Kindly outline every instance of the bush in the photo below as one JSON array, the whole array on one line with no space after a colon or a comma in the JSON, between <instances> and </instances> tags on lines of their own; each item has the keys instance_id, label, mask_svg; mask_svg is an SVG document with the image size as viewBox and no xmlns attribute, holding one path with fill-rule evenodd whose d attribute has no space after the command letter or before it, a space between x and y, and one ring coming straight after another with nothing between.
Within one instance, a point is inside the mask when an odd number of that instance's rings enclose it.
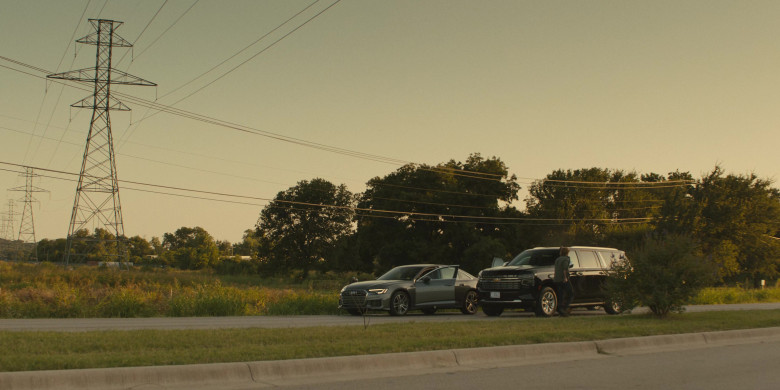
<instances>
[{"instance_id":1,"label":"bush","mask_svg":"<svg viewBox=\"0 0 780 390\"><path fill-rule=\"evenodd\" d=\"M709 260L701 256L699 248L689 237L674 235L665 235L658 237L647 237L640 248L631 257L629 262L617 265L609 272L606 285L608 295L625 309L631 309L637 306L647 306L656 317L664 317L671 312L684 312L684 305L689 304L702 288L706 287L714 280L717 269Z\"/></svg>"}]
</instances>

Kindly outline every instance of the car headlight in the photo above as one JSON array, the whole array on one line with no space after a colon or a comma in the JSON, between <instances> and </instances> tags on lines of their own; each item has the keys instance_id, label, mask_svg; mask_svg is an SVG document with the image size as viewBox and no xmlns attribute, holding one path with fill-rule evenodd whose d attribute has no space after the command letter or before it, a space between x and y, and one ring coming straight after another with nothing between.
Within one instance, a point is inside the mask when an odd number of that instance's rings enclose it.
<instances>
[{"instance_id":1,"label":"car headlight","mask_svg":"<svg viewBox=\"0 0 780 390\"><path fill-rule=\"evenodd\" d=\"M369 289L368 292L369 294L373 294L378 295L384 294L389 290L385 288L378 288L376 289Z\"/></svg>"}]
</instances>

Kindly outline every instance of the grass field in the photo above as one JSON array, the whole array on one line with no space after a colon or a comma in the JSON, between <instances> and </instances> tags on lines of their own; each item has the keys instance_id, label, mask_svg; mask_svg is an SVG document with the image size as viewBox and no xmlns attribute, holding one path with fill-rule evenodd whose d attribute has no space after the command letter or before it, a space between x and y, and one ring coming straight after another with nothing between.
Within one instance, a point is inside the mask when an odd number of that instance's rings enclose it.
<instances>
[{"instance_id":1,"label":"grass field","mask_svg":"<svg viewBox=\"0 0 780 390\"><path fill-rule=\"evenodd\" d=\"M363 326L266 329L243 329L166 331L158 330L91 332L0 332L0 371L48 370L251 361L341 356L541 343L579 341L625 337L780 326L780 310L760 311L706 312L673 315L663 320L641 315L571 317L567 318L520 318L516 320L431 323L404 323Z\"/></svg>"},{"instance_id":2,"label":"grass field","mask_svg":"<svg viewBox=\"0 0 780 390\"><path fill-rule=\"evenodd\" d=\"M277 278L263 278L258 275L220 275L207 271L193 271L150 269L121 270L84 266L69 269L49 263L32 264L0 262L0 318L60 318L157 317L334 314L338 313L338 292L348 279L347 275L323 274L303 281ZM762 290L735 288L709 288L702 291L692 303L699 304L780 302L780 288L775 287ZM370 275L361 275L361 279L369 279Z\"/></svg>"}]
</instances>

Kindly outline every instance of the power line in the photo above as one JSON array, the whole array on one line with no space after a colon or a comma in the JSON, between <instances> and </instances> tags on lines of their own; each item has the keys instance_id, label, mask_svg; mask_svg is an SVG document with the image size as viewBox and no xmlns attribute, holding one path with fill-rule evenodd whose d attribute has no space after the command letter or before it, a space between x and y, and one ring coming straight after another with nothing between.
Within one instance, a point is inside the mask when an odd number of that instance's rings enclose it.
<instances>
[{"instance_id":1,"label":"power line","mask_svg":"<svg viewBox=\"0 0 780 390\"><path fill-rule=\"evenodd\" d=\"M168 2L170 0L164 0L163 2L156 12L149 21L136 38L133 43L134 46L140 39L162 10ZM125 51L125 52L116 63L117 66L122 62L127 55L129 51Z\"/></svg>"},{"instance_id":2,"label":"power line","mask_svg":"<svg viewBox=\"0 0 780 390\"><path fill-rule=\"evenodd\" d=\"M264 137L315 149L343 155L361 159L394 165L412 165L421 169L437 172L443 172L459 176L484 180L502 181L502 178L479 177L485 175L499 176L500 175L464 170L457 170L447 167L427 167L421 164L399 159L341 148L305 140L230 122L165 105L121 93L115 93L134 104L205 123L230 129L249 134ZM591 189L622 189L629 188L629 184L623 185L619 188L604 187L604 182L594 182L554 180L550 179L557 184L546 184L546 186ZM688 181L677 180L666 182L635 183L634 187L642 186L641 189L658 188L668 188L685 186ZM5 67L37 78L38 76L14 68ZM588 184L589 186L576 187L571 184ZM71 84L65 84L76 88L85 89ZM677 183L681 184L670 185L667 183Z\"/></svg>"},{"instance_id":3,"label":"power line","mask_svg":"<svg viewBox=\"0 0 780 390\"><path fill-rule=\"evenodd\" d=\"M159 97L161 99L172 94L186 86L208 74L245 51L259 42L307 10L320 1L321 0L316 0L311 3L300 11L289 18L265 34L218 64L185 83L163 95ZM231 69L231 71L244 64L246 61ZM251 59L262 53L262 51L249 58ZM268 45L263 51L270 47ZM275 41L271 46L276 43ZM315 17L320 14L313 16ZM177 102L173 104L179 103Z\"/></svg>"},{"instance_id":4,"label":"power line","mask_svg":"<svg viewBox=\"0 0 780 390\"><path fill-rule=\"evenodd\" d=\"M344 206L326 205L314 203L282 200L263 197L233 194L231 193L201 190L175 186L155 184L129 180L121 180L122 183L173 191L180 191L186 193L191 193L249 200L256 200L301 206L335 209L352 210L350 211L384 215L409 216L458 219L466 221L471 220L518 221L569 221L592 222L630 222L649 221L653 218L647 217L617 218L544 218L522 217L495 217L415 212L392 210L385 210ZM54 173L75 176L75 173L43 168L35 168L33 169ZM0 161L1 164L18 167L25 167L22 165Z\"/></svg>"},{"instance_id":5,"label":"power line","mask_svg":"<svg viewBox=\"0 0 780 390\"><path fill-rule=\"evenodd\" d=\"M148 45L138 54L134 56L133 61L137 59L150 48L163 36L183 18L200 0L195 0L190 7L185 10L174 22L159 35Z\"/></svg>"}]
</instances>

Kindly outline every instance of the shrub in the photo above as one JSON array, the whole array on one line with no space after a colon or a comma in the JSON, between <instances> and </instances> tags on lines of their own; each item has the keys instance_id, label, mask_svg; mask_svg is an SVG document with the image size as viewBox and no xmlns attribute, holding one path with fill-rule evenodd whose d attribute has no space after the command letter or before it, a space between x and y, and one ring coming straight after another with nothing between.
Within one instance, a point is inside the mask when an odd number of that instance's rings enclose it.
<instances>
[{"instance_id":1,"label":"shrub","mask_svg":"<svg viewBox=\"0 0 780 390\"><path fill-rule=\"evenodd\" d=\"M631 257L629 262L617 265L609 272L606 284L608 295L625 309L631 309L639 305L647 306L656 317L664 317L671 312L682 312L686 304L690 303L700 290L713 281L717 270L709 260L700 255L699 249L689 237L677 235L664 235L659 237L647 237L640 248Z\"/></svg>"}]
</instances>

